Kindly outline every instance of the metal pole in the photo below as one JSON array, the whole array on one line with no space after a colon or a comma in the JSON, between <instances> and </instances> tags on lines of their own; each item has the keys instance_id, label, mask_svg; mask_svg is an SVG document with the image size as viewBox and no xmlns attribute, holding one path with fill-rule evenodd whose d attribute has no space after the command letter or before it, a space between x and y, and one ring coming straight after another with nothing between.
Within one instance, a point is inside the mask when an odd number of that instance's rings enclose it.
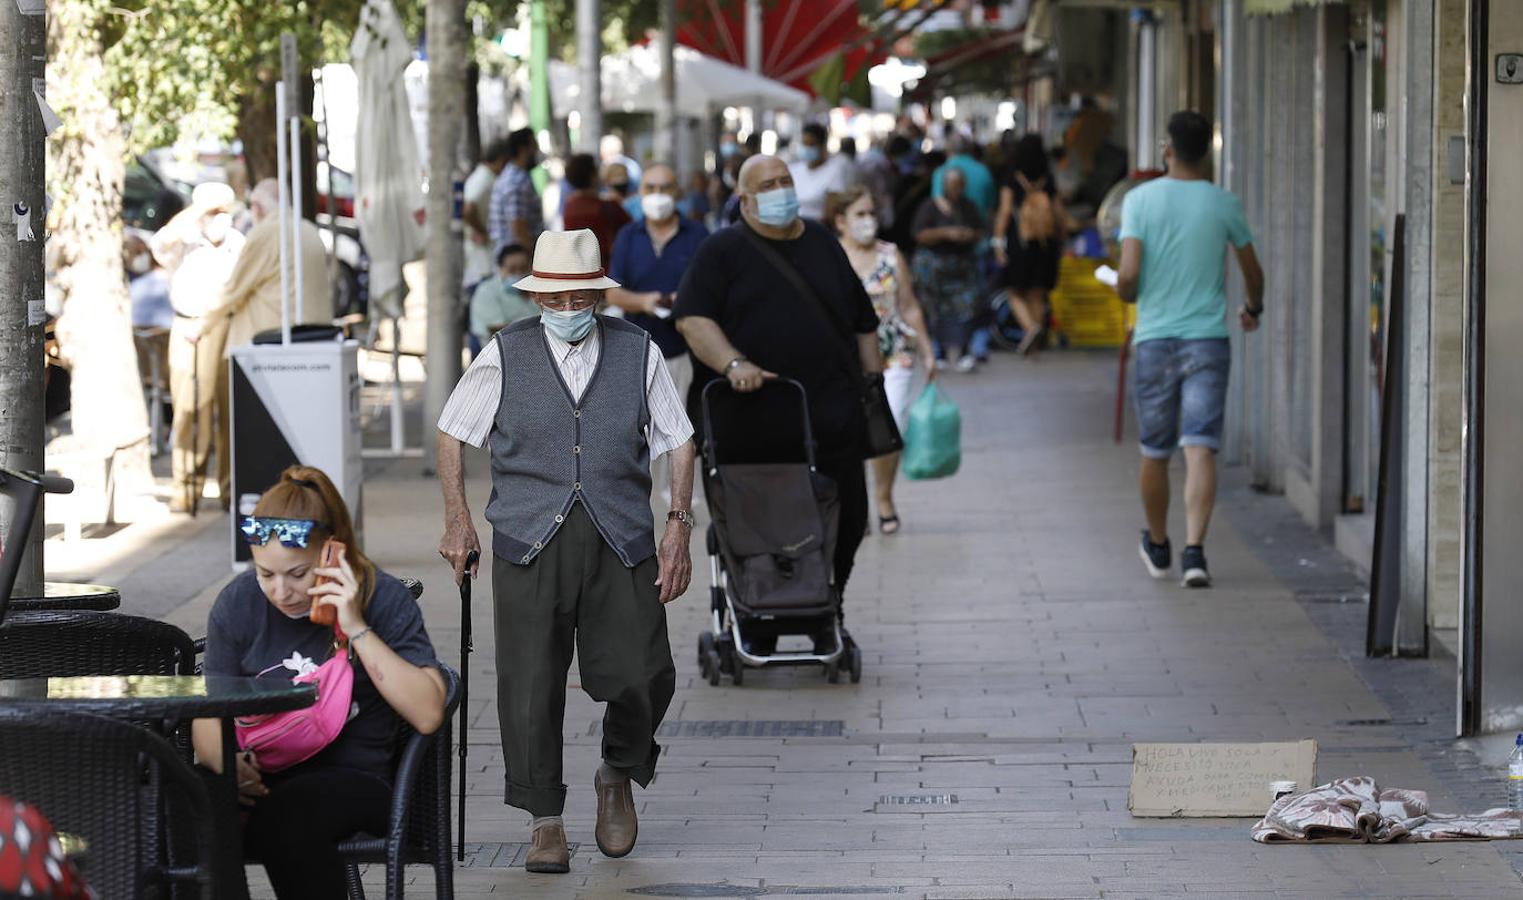
<instances>
[{"instance_id":1,"label":"metal pole","mask_svg":"<svg viewBox=\"0 0 1523 900\"><path fill-rule=\"evenodd\" d=\"M576 146L586 152L597 153L603 130L601 99L601 0L576 0L577 61L580 93L579 104L580 121Z\"/></svg>"},{"instance_id":2,"label":"metal pole","mask_svg":"<svg viewBox=\"0 0 1523 900\"><path fill-rule=\"evenodd\" d=\"M1140 21L1138 31L1138 71L1136 119L1137 125L1136 148L1138 169L1153 168L1155 161L1155 126L1157 78L1156 51L1156 26L1150 15Z\"/></svg>"},{"instance_id":3,"label":"metal pole","mask_svg":"<svg viewBox=\"0 0 1523 900\"><path fill-rule=\"evenodd\" d=\"M746 0L745 11L745 52L746 68L753 73L761 73L763 44L762 37L762 17L761 0Z\"/></svg>"},{"instance_id":4,"label":"metal pole","mask_svg":"<svg viewBox=\"0 0 1523 900\"><path fill-rule=\"evenodd\" d=\"M291 281L288 256L289 238L289 205L288 188L289 166L285 137L281 123L286 122L287 96L287 85L284 81L276 83L277 157L279 253L281 290L282 344L289 345L291 340L290 301Z\"/></svg>"},{"instance_id":5,"label":"metal pole","mask_svg":"<svg viewBox=\"0 0 1523 900\"><path fill-rule=\"evenodd\" d=\"M675 57L675 0L660 0L660 33L659 42L661 99L656 118L655 150L657 159L665 161L675 167L679 137L676 101Z\"/></svg>"},{"instance_id":6,"label":"metal pole","mask_svg":"<svg viewBox=\"0 0 1523 900\"><path fill-rule=\"evenodd\" d=\"M0 196L13 215L24 209L29 218L31 239L17 240L24 232L5 223L8 232L0 242L0 376L0 464L10 469L41 471L44 467L44 277L45 199L44 195L45 131L34 92L42 83L46 53L45 22L42 3L0 3L0 73L0 117L10 125L0 143ZM5 533L17 514L12 497L0 495L0 553L25 553L14 590L40 593L43 567L42 515L36 515L29 535Z\"/></svg>"},{"instance_id":7,"label":"metal pole","mask_svg":"<svg viewBox=\"0 0 1523 900\"><path fill-rule=\"evenodd\" d=\"M289 123L289 130L292 179L291 250L293 265L292 305L295 312L295 321L299 323L307 321L304 290L302 249L303 197L302 188L301 115L293 115Z\"/></svg>"},{"instance_id":8,"label":"metal pole","mask_svg":"<svg viewBox=\"0 0 1523 900\"><path fill-rule=\"evenodd\" d=\"M328 182L328 227L330 238L329 251L325 254L326 272L328 279L329 297L334 296L337 276L337 251L338 243L337 220L338 215L334 190L334 178L329 149L329 117L326 84L322 76L322 66L316 68L316 86L319 92L322 121L318 123L316 135L318 160L326 167ZM342 311L334 310L334 318L350 311L346 309Z\"/></svg>"}]
</instances>

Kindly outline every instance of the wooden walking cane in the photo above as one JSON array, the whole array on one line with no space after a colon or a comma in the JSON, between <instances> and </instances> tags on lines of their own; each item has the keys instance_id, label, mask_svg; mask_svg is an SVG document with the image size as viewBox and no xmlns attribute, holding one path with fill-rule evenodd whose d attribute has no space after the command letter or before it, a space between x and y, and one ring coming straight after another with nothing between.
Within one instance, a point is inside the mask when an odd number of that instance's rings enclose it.
<instances>
[{"instance_id":1,"label":"wooden walking cane","mask_svg":"<svg viewBox=\"0 0 1523 900\"><path fill-rule=\"evenodd\" d=\"M468 704L469 670L469 656L473 649L471 618L472 577L470 570L479 561L480 553L472 549L467 555L464 572L460 585L461 609L461 635L460 674L461 684L458 756L459 764L459 779L457 860L463 862L465 858L465 839L466 819L465 810L466 788L466 767L469 719Z\"/></svg>"},{"instance_id":2,"label":"wooden walking cane","mask_svg":"<svg viewBox=\"0 0 1523 900\"><path fill-rule=\"evenodd\" d=\"M190 514L193 518L197 516L201 489L198 479L199 413L200 402L199 387L199 334L192 344L193 349L192 382L191 429L191 441L187 490L189 494L187 501Z\"/></svg>"}]
</instances>

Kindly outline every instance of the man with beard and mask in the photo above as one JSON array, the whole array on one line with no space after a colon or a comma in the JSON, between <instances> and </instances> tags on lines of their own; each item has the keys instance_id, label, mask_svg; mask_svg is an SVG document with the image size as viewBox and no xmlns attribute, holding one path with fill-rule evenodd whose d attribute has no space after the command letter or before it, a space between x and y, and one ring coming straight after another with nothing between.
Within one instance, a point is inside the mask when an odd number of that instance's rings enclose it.
<instances>
[{"instance_id":1,"label":"man with beard and mask","mask_svg":"<svg viewBox=\"0 0 1523 900\"><path fill-rule=\"evenodd\" d=\"M543 203L530 174L540 161L539 148L532 128L523 128L511 133L507 139L508 162L495 181L489 202L488 227L494 254L511 243L531 249L544 227Z\"/></svg>"},{"instance_id":2,"label":"man with beard and mask","mask_svg":"<svg viewBox=\"0 0 1523 900\"><path fill-rule=\"evenodd\" d=\"M767 380L781 376L798 380L807 392L820 472L837 482L840 504L840 521L834 561L835 585L843 594L868 521L864 465L865 423L861 401L862 373L881 374L883 363L877 336L879 320L861 281L832 231L816 221L801 218L790 167L775 156L759 155L748 159L740 171L741 223L714 233L699 249L679 290L673 316L695 359L695 377L689 396L689 413L696 421L702 387L715 378L726 378L738 393L758 391ZM739 450L734 458L727 450L726 461L761 462L793 461L799 453L797 429L780 428L770 415L739 422L726 444ZM778 269L772 260L792 267L817 295L819 302L789 289L794 277ZM816 636L817 650L834 646L833 629ZM751 649L767 654L766 637L757 636Z\"/></svg>"},{"instance_id":3,"label":"man with beard and mask","mask_svg":"<svg viewBox=\"0 0 1523 900\"><path fill-rule=\"evenodd\" d=\"M504 756L506 802L533 816L528 872L566 873L570 863L562 814L567 792L561 768L567 672L576 650L582 687L595 701L608 701L603 724L603 764L592 779L597 796L596 844L606 856L623 857L634 848L638 829L630 782L649 786L660 751L654 738L674 694L675 678L664 605L682 595L690 580L691 499L694 459L692 431L658 345L638 326L596 313L606 291L620 285L605 274L595 234L583 230L545 233L536 246L530 275L515 284L543 310L500 331L458 382L438 421L438 473L445 500L445 532L438 548L459 580L476 575L467 559L481 547L466 497L461 465L462 443L490 449L493 492L485 514L491 525L498 707ZM671 453L671 508L658 546L652 521L650 460Z\"/></svg>"},{"instance_id":4,"label":"man with beard and mask","mask_svg":"<svg viewBox=\"0 0 1523 900\"><path fill-rule=\"evenodd\" d=\"M678 183L671 165L655 163L646 168L639 195L644 220L623 227L614 242L609 264L609 276L622 285L609 290L608 301L624 311L628 320L646 330L663 353L679 395L685 397L694 377L687 346L671 320L671 311L684 274L708 232L704 225L677 212ZM663 488L667 480L664 460L657 460L652 473L657 486Z\"/></svg>"}]
</instances>

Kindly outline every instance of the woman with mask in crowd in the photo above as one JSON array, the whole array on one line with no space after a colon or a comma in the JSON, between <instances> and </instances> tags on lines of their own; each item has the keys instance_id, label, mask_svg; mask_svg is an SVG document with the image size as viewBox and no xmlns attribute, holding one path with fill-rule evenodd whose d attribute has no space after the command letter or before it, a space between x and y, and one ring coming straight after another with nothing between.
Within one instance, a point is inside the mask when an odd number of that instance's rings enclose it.
<instances>
[{"instance_id":1,"label":"woman with mask in crowd","mask_svg":"<svg viewBox=\"0 0 1523 900\"><path fill-rule=\"evenodd\" d=\"M860 278L879 318L878 342L884 361L884 384L893 416L901 432L905 429L915 363L918 358L932 379L935 375L935 359L921 307L913 289L909 266L895 244L877 239L879 224L874 197L866 187L859 185L829 196L826 213L854 270ZM899 453L873 458L874 491L881 534L890 535L899 531L900 521L892 494L899 461Z\"/></svg>"},{"instance_id":2,"label":"woman with mask in crowd","mask_svg":"<svg viewBox=\"0 0 1523 900\"><path fill-rule=\"evenodd\" d=\"M295 751L274 741L236 755L239 800L245 811L242 840L247 853L263 862L278 899L346 897L345 872L336 845L356 833L386 834L392 795L392 759L399 718L420 733L432 733L443 724L447 688L416 601L398 580L377 568L359 548L348 509L329 478L318 468L293 466L260 498L252 515L243 518L240 529L252 552L253 566L230 582L217 597L208 620L204 671L208 674L290 680L314 672L337 656L346 657L352 680L348 718L336 738L305 760L275 769ZM198 719L193 725L193 743L199 763L220 774L222 755L220 722ZM320 567L324 544L331 539L344 545L336 566ZM312 620L330 615L338 628Z\"/></svg>"},{"instance_id":3,"label":"woman with mask in crowd","mask_svg":"<svg viewBox=\"0 0 1523 900\"><path fill-rule=\"evenodd\" d=\"M940 342L942 352L950 357L954 347L958 352L956 370L967 374L977 367L970 345L981 289L976 248L986 229L978 209L966 195L966 181L961 170L948 167L943 174L943 196L925 199L915 216L911 231L918 246L913 259L916 292L926 299L936 339Z\"/></svg>"}]
</instances>

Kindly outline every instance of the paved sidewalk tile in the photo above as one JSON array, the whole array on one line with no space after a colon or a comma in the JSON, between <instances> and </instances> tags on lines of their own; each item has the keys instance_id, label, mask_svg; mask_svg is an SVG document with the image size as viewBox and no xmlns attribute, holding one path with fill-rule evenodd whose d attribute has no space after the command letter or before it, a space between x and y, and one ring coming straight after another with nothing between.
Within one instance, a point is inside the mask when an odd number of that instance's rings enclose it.
<instances>
[{"instance_id":1,"label":"paved sidewalk tile","mask_svg":"<svg viewBox=\"0 0 1523 900\"><path fill-rule=\"evenodd\" d=\"M1493 845L1266 847L1250 842L1250 820L1135 820L1125 809L1132 741L1320 741L1319 779L1368 773L1387 785L1429 789L1436 810L1461 809L1391 719L1392 713L1232 524L1220 515L1207 545L1217 588L1192 592L1145 576L1134 548L1142 517L1134 492L1135 444L1109 441L1116 360L1107 354L1052 353L1030 363L999 355L979 374L944 379L963 414L963 466L953 479L898 486L902 532L866 539L846 599L847 619L866 656L862 683L829 685L817 669L750 671L743 687L711 687L699 677L693 647L707 620L707 564L695 539L695 585L669 612L679 688L670 719L679 722L778 721L816 723L828 736L669 737L658 781L636 796L642 818L639 847L625 860L603 860L593 846L592 774L598 763L600 709L583 694L573 666L566 717L569 838L580 845L569 877L554 878L508 868L463 868L456 873L457 894L549 898L786 895L917 898L1479 896L1523 895L1509 859ZM441 509L435 482L416 476L417 462L396 462L366 481L365 538L368 552L391 571L423 577L429 630L446 661L457 662L460 602L435 552ZM489 578L482 578L474 607L475 654L470 661L469 841L513 846L527 839L526 816L502 805L503 764L497 735ZM217 582L170 615L198 632ZM481 456L469 458L470 496L478 513L488 493ZM409 871L411 895L432 895L432 875L419 867ZM1249 501L1227 489L1223 505ZM378 895L379 871L366 877Z\"/></svg>"}]
</instances>

